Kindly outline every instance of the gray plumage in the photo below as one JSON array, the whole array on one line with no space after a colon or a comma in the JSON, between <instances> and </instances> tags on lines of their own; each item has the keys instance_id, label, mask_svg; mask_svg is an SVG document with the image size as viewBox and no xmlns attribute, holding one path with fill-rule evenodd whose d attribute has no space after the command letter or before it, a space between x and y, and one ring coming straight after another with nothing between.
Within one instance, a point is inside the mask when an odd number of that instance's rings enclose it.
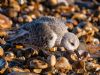
<instances>
[{"instance_id":1,"label":"gray plumage","mask_svg":"<svg viewBox=\"0 0 100 75\"><path fill-rule=\"evenodd\" d=\"M13 43L21 43L27 46L34 47L34 46L40 48L52 48L54 46L62 46L60 45L65 43L66 42L62 43L64 42L60 42L65 39L66 40L65 38L62 38L69 35L64 35L69 33L70 34L70 32L67 31L68 27L65 25L66 21L60 18L57 18L49 16L43 16L45 17L41 17L37 19L30 23L28 23L24 25L18 30L17 30L15 35L13 36L15 37L12 37L8 40L11 41ZM72 32L71 34L72 34L70 37L71 40L71 38L73 39L77 41L78 41L77 43L79 43L79 40L78 39ZM76 44L75 42L75 50L78 46ZM70 41L73 42L73 46L74 46L74 42L76 41ZM75 39L73 38L74 36L75 38ZM70 49L72 48L67 48ZM68 38L70 38L68 37L66 37ZM64 44L63 46L65 46Z\"/></svg>"}]
</instances>

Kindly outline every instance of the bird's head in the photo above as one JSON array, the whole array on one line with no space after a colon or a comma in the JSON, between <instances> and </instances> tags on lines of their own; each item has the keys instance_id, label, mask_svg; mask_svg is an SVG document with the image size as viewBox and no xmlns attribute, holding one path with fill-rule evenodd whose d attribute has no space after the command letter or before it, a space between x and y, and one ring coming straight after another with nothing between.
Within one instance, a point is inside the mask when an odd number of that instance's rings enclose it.
<instances>
[{"instance_id":1,"label":"bird's head","mask_svg":"<svg viewBox=\"0 0 100 75\"><path fill-rule=\"evenodd\" d=\"M79 44L79 40L77 36L73 33L67 32L63 37L61 41L61 46L65 47L67 50L72 50L73 51L78 48Z\"/></svg>"}]
</instances>

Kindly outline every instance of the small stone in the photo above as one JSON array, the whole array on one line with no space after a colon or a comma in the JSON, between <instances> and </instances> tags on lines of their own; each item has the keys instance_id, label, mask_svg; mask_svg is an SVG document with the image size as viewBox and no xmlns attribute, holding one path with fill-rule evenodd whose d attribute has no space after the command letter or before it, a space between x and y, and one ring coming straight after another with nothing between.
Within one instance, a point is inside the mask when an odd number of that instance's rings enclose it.
<instances>
[{"instance_id":1,"label":"small stone","mask_svg":"<svg viewBox=\"0 0 100 75\"><path fill-rule=\"evenodd\" d=\"M21 45L16 45L16 49L23 49L23 46Z\"/></svg>"},{"instance_id":2,"label":"small stone","mask_svg":"<svg viewBox=\"0 0 100 75\"><path fill-rule=\"evenodd\" d=\"M5 52L5 59L8 61L12 61L15 57L14 53L9 51L7 52Z\"/></svg>"},{"instance_id":3,"label":"small stone","mask_svg":"<svg viewBox=\"0 0 100 75\"><path fill-rule=\"evenodd\" d=\"M57 61L57 62L55 66L55 68L61 71L64 71L62 70L67 71L72 70L72 67L67 58L63 57L60 57Z\"/></svg>"},{"instance_id":4,"label":"small stone","mask_svg":"<svg viewBox=\"0 0 100 75\"><path fill-rule=\"evenodd\" d=\"M26 2L27 4L27 0L18 0L18 3L21 5L25 4Z\"/></svg>"},{"instance_id":5,"label":"small stone","mask_svg":"<svg viewBox=\"0 0 100 75\"><path fill-rule=\"evenodd\" d=\"M32 60L30 62L30 68L35 68L44 69L48 67L48 64L46 62L36 59Z\"/></svg>"},{"instance_id":6,"label":"small stone","mask_svg":"<svg viewBox=\"0 0 100 75\"><path fill-rule=\"evenodd\" d=\"M26 15L23 16L23 17L25 20L25 22L32 22L32 18L30 16Z\"/></svg>"},{"instance_id":7,"label":"small stone","mask_svg":"<svg viewBox=\"0 0 100 75\"><path fill-rule=\"evenodd\" d=\"M9 68L11 72L25 72L22 68L16 67L13 67Z\"/></svg>"},{"instance_id":8,"label":"small stone","mask_svg":"<svg viewBox=\"0 0 100 75\"><path fill-rule=\"evenodd\" d=\"M24 21L22 17L18 17L18 22L23 22Z\"/></svg>"},{"instance_id":9,"label":"small stone","mask_svg":"<svg viewBox=\"0 0 100 75\"><path fill-rule=\"evenodd\" d=\"M51 66L53 67L56 63L56 59L55 55L51 55L50 62Z\"/></svg>"},{"instance_id":10,"label":"small stone","mask_svg":"<svg viewBox=\"0 0 100 75\"><path fill-rule=\"evenodd\" d=\"M8 34L5 30L0 30L0 34L1 38L2 36L6 37ZM2 42L4 41L3 39Z\"/></svg>"},{"instance_id":11,"label":"small stone","mask_svg":"<svg viewBox=\"0 0 100 75\"><path fill-rule=\"evenodd\" d=\"M53 47L55 48L50 48L50 51L55 51L53 52L57 51L57 47Z\"/></svg>"},{"instance_id":12,"label":"small stone","mask_svg":"<svg viewBox=\"0 0 100 75\"><path fill-rule=\"evenodd\" d=\"M77 55L75 54L71 54L71 56L70 56L73 61L77 61L78 59Z\"/></svg>"},{"instance_id":13,"label":"small stone","mask_svg":"<svg viewBox=\"0 0 100 75\"><path fill-rule=\"evenodd\" d=\"M72 18L75 19L82 19L83 20L87 18L88 17L84 14L80 13L75 13Z\"/></svg>"},{"instance_id":14,"label":"small stone","mask_svg":"<svg viewBox=\"0 0 100 75\"><path fill-rule=\"evenodd\" d=\"M7 29L11 28L12 24L12 22L9 18L2 14L0 14L0 29Z\"/></svg>"},{"instance_id":15,"label":"small stone","mask_svg":"<svg viewBox=\"0 0 100 75\"><path fill-rule=\"evenodd\" d=\"M8 64L6 60L2 58L0 58L0 74L3 74L8 67Z\"/></svg>"},{"instance_id":16,"label":"small stone","mask_svg":"<svg viewBox=\"0 0 100 75\"><path fill-rule=\"evenodd\" d=\"M0 56L3 56L4 55L4 51L2 47L0 45Z\"/></svg>"},{"instance_id":17,"label":"small stone","mask_svg":"<svg viewBox=\"0 0 100 75\"><path fill-rule=\"evenodd\" d=\"M41 13L44 9L42 5L39 5L39 11L41 11Z\"/></svg>"},{"instance_id":18,"label":"small stone","mask_svg":"<svg viewBox=\"0 0 100 75\"><path fill-rule=\"evenodd\" d=\"M42 69L33 69L33 72L37 73L41 73L42 71Z\"/></svg>"},{"instance_id":19,"label":"small stone","mask_svg":"<svg viewBox=\"0 0 100 75\"><path fill-rule=\"evenodd\" d=\"M7 15L12 18L14 18L18 16L18 12L12 9L9 9L8 14Z\"/></svg>"},{"instance_id":20,"label":"small stone","mask_svg":"<svg viewBox=\"0 0 100 75\"><path fill-rule=\"evenodd\" d=\"M51 5L56 5L58 3L57 0L49 0Z\"/></svg>"}]
</instances>

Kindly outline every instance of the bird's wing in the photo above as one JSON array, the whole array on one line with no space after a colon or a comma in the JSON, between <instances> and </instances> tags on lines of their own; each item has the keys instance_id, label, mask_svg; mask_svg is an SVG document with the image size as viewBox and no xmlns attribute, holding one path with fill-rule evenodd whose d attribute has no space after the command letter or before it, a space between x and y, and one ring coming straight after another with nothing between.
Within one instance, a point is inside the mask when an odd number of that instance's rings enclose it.
<instances>
[{"instance_id":1,"label":"bird's wing","mask_svg":"<svg viewBox=\"0 0 100 75\"><path fill-rule=\"evenodd\" d=\"M8 41L13 41L23 36L27 34L29 34L29 32L23 29L20 29L19 31L18 29L14 35L10 37ZM17 41L18 41L19 40L17 40Z\"/></svg>"}]
</instances>

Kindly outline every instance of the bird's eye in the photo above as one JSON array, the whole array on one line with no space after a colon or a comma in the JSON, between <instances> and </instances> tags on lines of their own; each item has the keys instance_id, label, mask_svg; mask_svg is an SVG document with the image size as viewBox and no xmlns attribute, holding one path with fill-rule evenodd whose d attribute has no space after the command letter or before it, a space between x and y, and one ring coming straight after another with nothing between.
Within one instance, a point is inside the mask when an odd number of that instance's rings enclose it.
<instances>
[{"instance_id":1,"label":"bird's eye","mask_svg":"<svg viewBox=\"0 0 100 75\"><path fill-rule=\"evenodd\" d=\"M74 43L71 42L71 45L74 46Z\"/></svg>"}]
</instances>

